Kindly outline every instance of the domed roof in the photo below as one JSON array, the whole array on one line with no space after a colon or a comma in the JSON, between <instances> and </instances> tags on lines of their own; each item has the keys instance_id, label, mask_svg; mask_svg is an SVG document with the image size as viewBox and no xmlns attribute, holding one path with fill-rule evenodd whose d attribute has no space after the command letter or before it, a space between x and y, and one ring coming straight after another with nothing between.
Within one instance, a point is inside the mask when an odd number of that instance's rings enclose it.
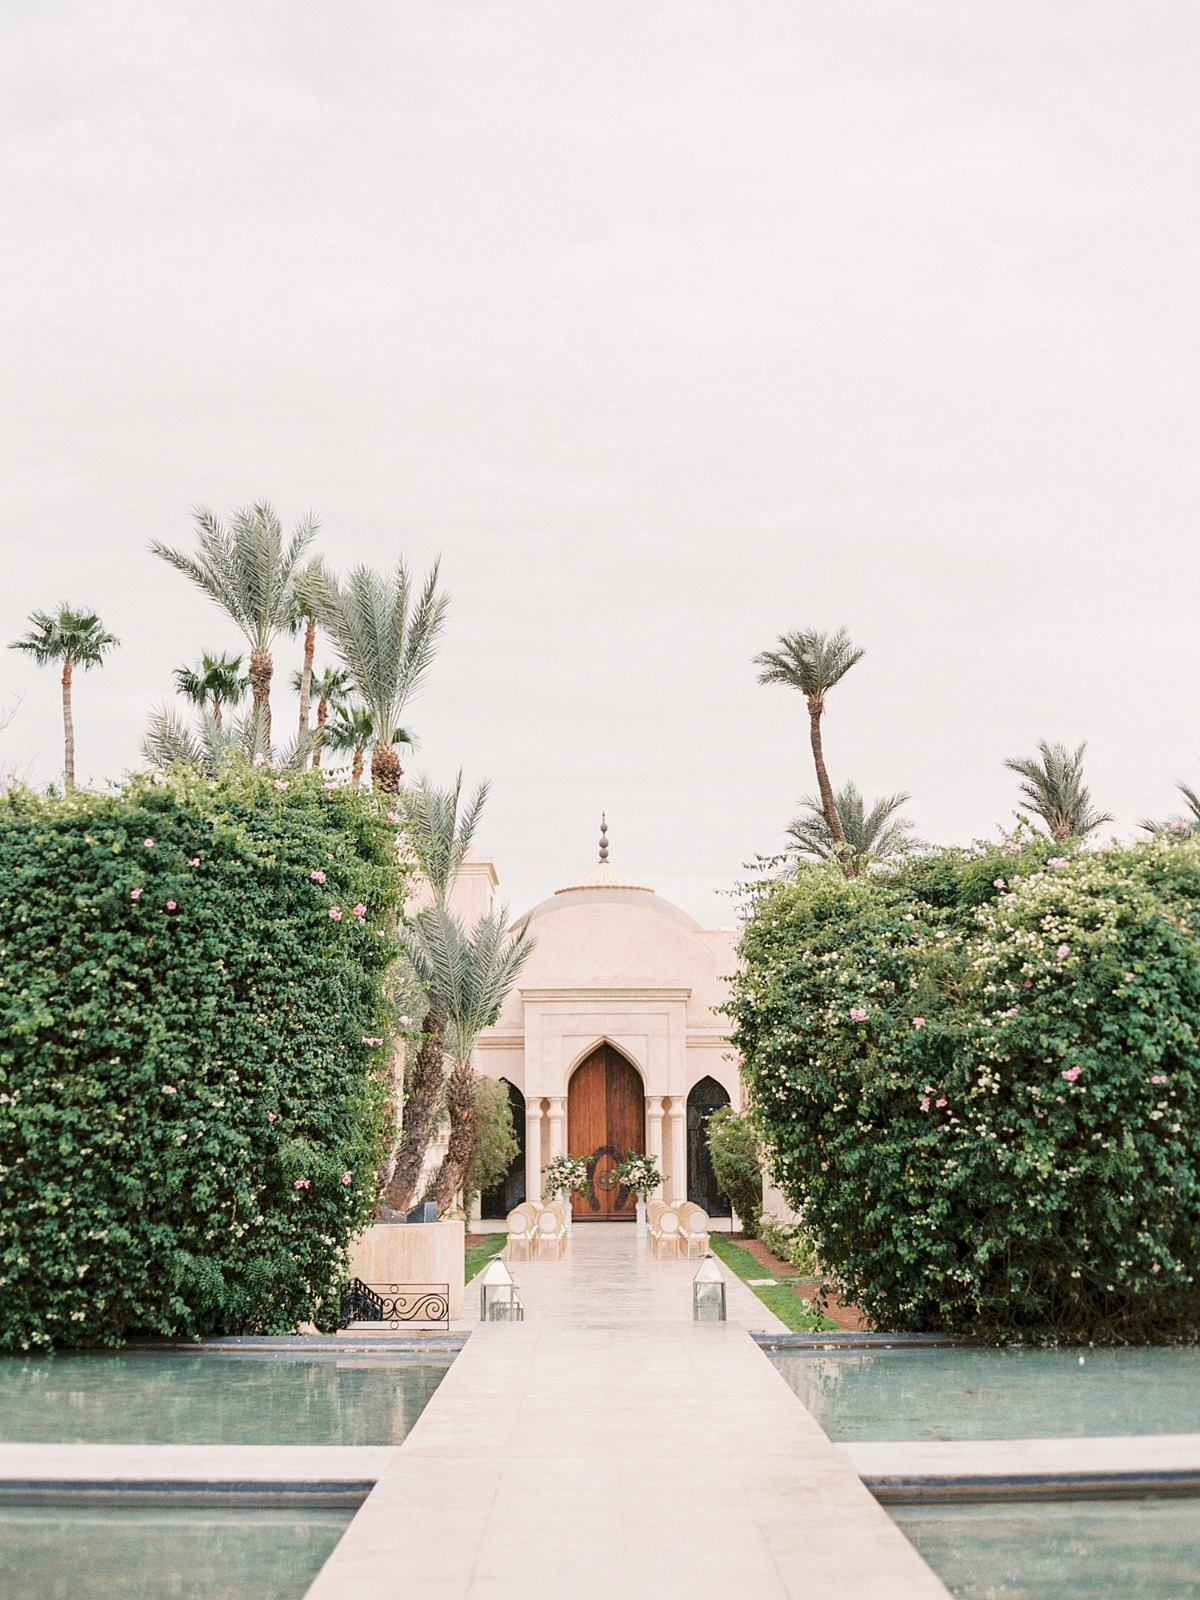
<instances>
[{"instance_id":1,"label":"domed roof","mask_svg":"<svg viewBox=\"0 0 1200 1600\"><path fill-rule=\"evenodd\" d=\"M686 929L697 930L702 926L687 913L660 896L648 886L637 884L620 874L608 861L607 823L602 817L599 862L589 875L557 890L551 897L534 906L524 920L529 921L569 907L605 904L621 904L667 917Z\"/></svg>"}]
</instances>

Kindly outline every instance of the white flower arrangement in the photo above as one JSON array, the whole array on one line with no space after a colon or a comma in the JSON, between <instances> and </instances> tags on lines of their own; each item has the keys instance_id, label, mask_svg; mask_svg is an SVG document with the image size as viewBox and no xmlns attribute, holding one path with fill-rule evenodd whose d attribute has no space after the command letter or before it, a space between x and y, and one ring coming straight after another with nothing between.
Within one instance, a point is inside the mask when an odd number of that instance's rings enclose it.
<instances>
[{"instance_id":1,"label":"white flower arrangement","mask_svg":"<svg viewBox=\"0 0 1200 1600\"><path fill-rule=\"evenodd\" d=\"M626 1159L615 1168L615 1175L619 1183L643 1200L663 1183L663 1178L654 1157L627 1151Z\"/></svg>"},{"instance_id":2,"label":"white flower arrangement","mask_svg":"<svg viewBox=\"0 0 1200 1600\"><path fill-rule=\"evenodd\" d=\"M548 1162L543 1169L546 1190L553 1195L568 1196L585 1192L590 1183L586 1158L560 1155Z\"/></svg>"}]
</instances>

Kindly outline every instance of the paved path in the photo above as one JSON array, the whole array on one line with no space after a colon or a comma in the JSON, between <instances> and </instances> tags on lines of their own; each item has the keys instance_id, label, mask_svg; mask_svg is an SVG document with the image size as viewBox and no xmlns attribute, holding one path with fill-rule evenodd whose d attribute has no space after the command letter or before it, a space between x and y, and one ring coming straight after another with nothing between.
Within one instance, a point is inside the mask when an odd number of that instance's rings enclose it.
<instances>
[{"instance_id":1,"label":"paved path","mask_svg":"<svg viewBox=\"0 0 1200 1600\"><path fill-rule=\"evenodd\" d=\"M747 1328L778 1332L778 1322L744 1286L730 1281L731 1323L699 1327L690 1322L690 1284L696 1263L654 1262L623 1226L576 1227L567 1260L512 1265L527 1308L524 1325L479 1325L308 1593L310 1600L393 1600L397 1592L442 1600L618 1600L629 1594L665 1600L944 1600L947 1594L747 1334Z\"/></svg>"}]
</instances>

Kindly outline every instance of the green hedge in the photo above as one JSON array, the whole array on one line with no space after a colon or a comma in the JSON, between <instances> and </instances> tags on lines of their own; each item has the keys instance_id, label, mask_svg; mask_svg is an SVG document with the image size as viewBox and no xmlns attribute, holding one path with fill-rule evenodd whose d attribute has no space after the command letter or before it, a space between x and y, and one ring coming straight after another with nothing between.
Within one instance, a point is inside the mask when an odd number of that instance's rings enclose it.
<instances>
[{"instance_id":1,"label":"green hedge","mask_svg":"<svg viewBox=\"0 0 1200 1600\"><path fill-rule=\"evenodd\" d=\"M134 778L122 793L42 798L20 790L0 800L0 1349L114 1343L135 1332L173 1336L287 1331L308 1318L330 1327L348 1241L370 1215L386 1124L387 973L396 955L395 926L404 886L394 847L395 826L374 794L327 789L316 774L286 776L245 768L215 783L195 774Z\"/></svg>"},{"instance_id":2,"label":"green hedge","mask_svg":"<svg viewBox=\"0 0 1200 1600\"><path fill-rule=\"evenodd\" d=\"M746 966L734 989L735 1034L775 1176L811 1230L823 1267L878 1328L949 1331L980 1339L1165 1340L1196 1335L1200 1314L1200 843L1163 843L1054 855L1063 847L1030 841L933 853L891 874L847 880L835 869L812 869L761 891L741 940Z\"/></svg>"}]
</instances>

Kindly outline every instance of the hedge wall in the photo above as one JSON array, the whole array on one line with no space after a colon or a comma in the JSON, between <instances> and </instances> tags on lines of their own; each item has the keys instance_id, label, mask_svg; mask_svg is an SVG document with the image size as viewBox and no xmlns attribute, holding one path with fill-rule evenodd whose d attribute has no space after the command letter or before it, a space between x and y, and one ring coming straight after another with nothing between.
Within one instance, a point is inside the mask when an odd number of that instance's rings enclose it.
<instances>
[{"instance_id":1,"label":"hedge wall","mask_svg":"<svg viewBox=\"0 0 1200 1600\"><path fill-rule=\"evenodd\" d=\"M42 798L20 790L0 800L0 1349L117 1343L134 1332L174 1336L291 1330L305 1318L330 1327L347 1244L370 1213L386 1125L387 972L396 955L395 924L405 886L394 847L395 826L374 794L326 788L317 774L285 776L246 768L216 783L193 774L135 778L121 793Z\"/></svg>"},{"instance_id":2,"label":"hedge wall","mask_svg":"<svg viewBox=\"0 0 1200 1600\"><path fill-rule=\"evenodd\" d=\"M776 1178L805 1217L837 1286L880 1328L949 1331L981 1339L1162 1340L1195 1336L1200 1317L1200 843L1162 843L1055 855L1056 845L1027 842L931 854L890 875L847 880L835 869L811 869L761 892L743 934L745 968L735 988L736 1037Z\"/></svg>"}]
</instances>

